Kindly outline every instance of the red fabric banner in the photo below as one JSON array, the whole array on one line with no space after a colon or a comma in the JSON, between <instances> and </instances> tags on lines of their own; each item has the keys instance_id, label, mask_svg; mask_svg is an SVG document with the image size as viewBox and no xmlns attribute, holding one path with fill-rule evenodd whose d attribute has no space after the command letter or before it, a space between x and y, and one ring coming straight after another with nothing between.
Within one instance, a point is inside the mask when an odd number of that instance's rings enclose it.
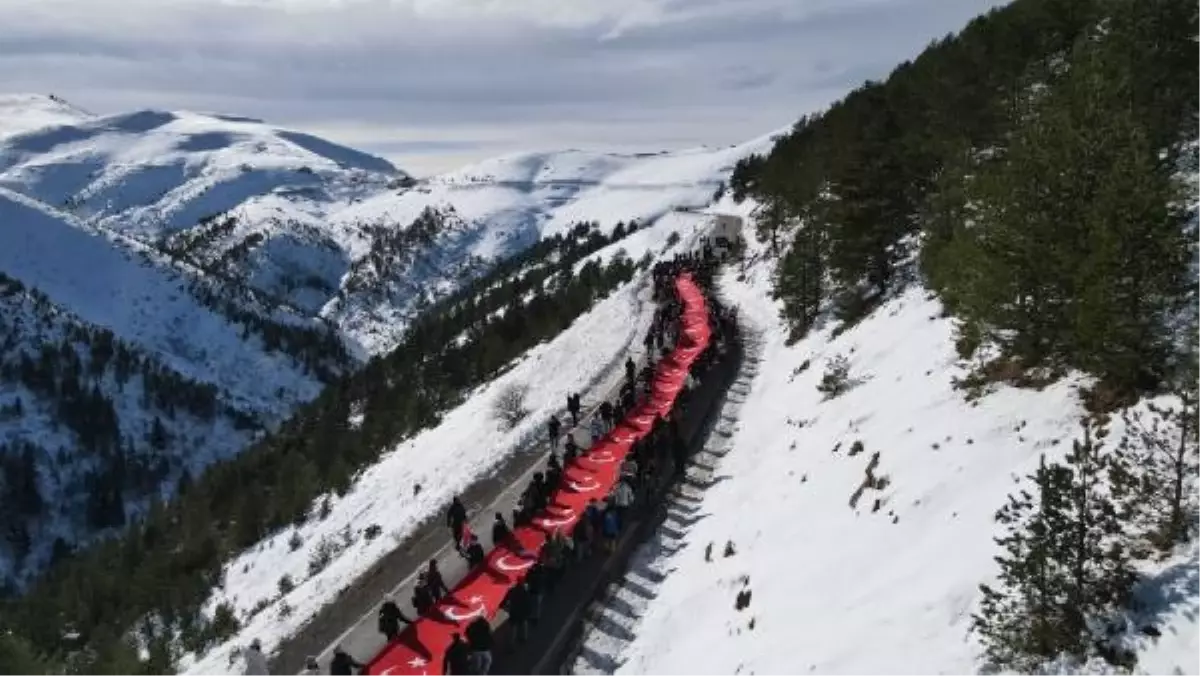
<instances>
[{"instance_id":1,"label":"red fabric banner","mask_svg":"<svg viewBox=\"0 0 1200 676\"><path fill-rule=\"evenodd\" d=\"M592 498L601 503L617 483L621 463L636 441L648 434L655 419L670 412L694 361L709 343L710 335L707 310L702 292L687 272L675 279L676 292L682 303L680 337L674 350L657 364L651 393L614 428L586 452L564 468L563 479L546 509L533 519L532 525L513 529L514 538L535 558L552 531L559 528L568 536ZM419 618L368 664L367 674L442 674L445 651L454 633L464 634L468 624L478 617L494 618L510 588L523 579L525 572L537 559L519 556L512 543L495 545L482 565L473 570L428 614Z\"/></svg>"}]
</instances>

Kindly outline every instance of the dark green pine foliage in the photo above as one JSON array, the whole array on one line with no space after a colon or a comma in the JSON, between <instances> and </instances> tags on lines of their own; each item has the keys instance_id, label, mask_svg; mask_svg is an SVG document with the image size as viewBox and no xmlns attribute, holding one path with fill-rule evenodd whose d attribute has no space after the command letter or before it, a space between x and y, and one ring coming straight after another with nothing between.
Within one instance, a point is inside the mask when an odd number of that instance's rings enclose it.
<instances>
[{"instance_id":1,"label":"dark green pine foliage","mask_svg":"<svg viewBox=\"0 0 1200 676\"><path fill-rule=\"evenodd\" d=\"M973 627L983 641L986 659L995 667L1026 673L1034 672L1044 663L1064 654L1083 660L1098 653L1111 661L1128 663L1129 656L1120 654L1104 640L1108 623L1127 605L1135 578L1124 546L1132 482L1126 457L1093 438L1093 429L1085 422L1082 440L1077 440L1063 463L1047 463L1043 457L1036 472L1030 477L1033 493L1021 488L995 516L1007 532L996 540L1004 552L995 559L1001 568L996 585L981 585L982 599L979 612L973 616Z\"/></svg>"},{"instance_id":2,"label":"dark green pine foliage","mask_svg":"<svg viewBox=\"0 0 1200 676\"><path fill-rule=\"evenodd\" d=\"M949 242L954 234L946 217L935 227L927 227L930 194L963 180L953 169L966 166L963 157L992 146L1004 138L1013 122L1005 106L1030 85L1029 73L1041 71L1094 20L1102 0L1019 0L972 21L960 34L935 41L918 57L897 67L886 81L867 83L819 116L802 118L767 154L739 160L729 182L734 199L754 198L760 205L755 230L782 257L775 289L795 339L812 327L814 310L827 300L843 322L856 322L912 276L906 267L917 235Z\"/></svg>"},{"instance_id":3,"label":"dark green pine foliage","mask_svg":"<svg viewBox=\"0 0 1200 676\"><path fill-rule=\"evenodd\" d=\"M1120 22L1114 21L1078 40L1063 74L1051 75L1046 90L1036 95L1024 94L1009 110L1015 116L1012 136L971 169L971 178L949 177L936 207L931 279L965 323L994 341L1025 367L1070 366L1096 373L1120 390L1147 390L1166 380L1171 347L1167 328L1186 303L1190 254L1182 187L1173 179L1174 166L1160 162L1163 149L1152 142L1156 132L1130 101L1135 99L1134 77L1126 70ZM944 225L962 215L964 200L973 205L967 214L971 228Z\"/></svg>"},{"instance_id":4,"label":"dark green pine foliage","mask_svg":"<svg viewBox=\"0 0 1200 676\"><path fill-rule=\"evenodd\" d=\"M826 273L825 234L822 228L811 225L801 225L781 265L777 268L774 294L776 299L783 302L783 315L790 327L789 341L794 342L800 338L813 326L820 314L826 286Z\"/></svg>"}]
</instances>

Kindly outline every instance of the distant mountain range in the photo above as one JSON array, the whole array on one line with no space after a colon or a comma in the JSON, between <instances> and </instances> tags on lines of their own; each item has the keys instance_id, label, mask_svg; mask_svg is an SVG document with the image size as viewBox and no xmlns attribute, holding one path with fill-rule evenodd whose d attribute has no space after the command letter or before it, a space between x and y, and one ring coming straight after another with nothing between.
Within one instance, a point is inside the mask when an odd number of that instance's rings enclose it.
<instances>
[{"instance_id":1,"label":"distant mountain range","mask_svg":"<svg viewBox=\"0 0 1200 676\"><path fill-rule=\"evenodd\" d=\"M574 151L512 155L419 182L384 159L303 133L236 116L147 110L100 118L50 95L0 95L0 454L9 478L0 485L0 573L16 584L87 537L121 525L155 495L167 496L214 460L232 455L318 393L324 384L395 346L410 321L425 307L499 261L580 221L596 221L607 230L626 220L651 221L673 210L708 205L737 160L770 144L766 137L738 147L630 155Z\"/></svg>"}]
</instances>

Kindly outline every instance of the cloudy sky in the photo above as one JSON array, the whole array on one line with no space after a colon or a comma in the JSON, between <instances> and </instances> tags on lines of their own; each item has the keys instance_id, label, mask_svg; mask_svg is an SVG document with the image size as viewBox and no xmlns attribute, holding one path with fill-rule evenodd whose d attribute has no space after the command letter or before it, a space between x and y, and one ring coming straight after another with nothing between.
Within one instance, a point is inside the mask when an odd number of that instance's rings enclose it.
<instances>
[{"instance_id":1,"label":"cloudy sky","mask_svg":"<svg viewBox=\"0 0 1200 676\"><path fill-rule=\"evenodd\" d=\"M521 150L579 148L632 151L737 143L787 125L800 115L826 105L867 78L882 78L899 61L915 55L932 39L956 30L1000 0L0 0L0 92L53 93L100 115L148 107L237 113L308 131L382 155L418 175L438 172L485 157Z\"/></svg>"}]
</instances>

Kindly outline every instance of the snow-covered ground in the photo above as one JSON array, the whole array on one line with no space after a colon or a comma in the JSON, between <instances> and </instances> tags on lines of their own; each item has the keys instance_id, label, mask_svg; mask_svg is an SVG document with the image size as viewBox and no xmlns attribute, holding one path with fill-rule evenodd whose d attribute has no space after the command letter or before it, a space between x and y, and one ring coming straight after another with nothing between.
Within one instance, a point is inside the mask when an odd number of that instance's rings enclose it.
<instances>
[{"instance_id":1,"label":"snow-covered ground","mask_svg":"<svg viewBox=\"0 0 1200 676\"><path fill-rule=\"evenodd\" d=\"M667 232L695 226L697 217L674 210L706 203L739 157L769 147L768 136L736 147L636 156L571 151L510 156L418 183L382 159L295 131L244 118L179 111L147 110L97 117L58 99L36 95L0 95L0 272L42 293L75 324L102 328L184 377L213 384L232 406L274 423L317 394L322 382L282 346L267 350L263 338L281 326L329 327L358 361L389 351L400 341L409 322L428 302L452 291L490 265L579 220L595 220L607 232L620 221L641 220L643 231L592 257L605 259L623 247L635 261L650 249L660 252ZM50 445L70 456L74 445L50 415L0 423L0 438ZM400 237L428 207L448 215L429 239ZM193 454L186 464L197 472L211 459L239 452L223 443ZM119 405L124 434L138 434L151 417ZM2 384L0 401L29 400L30 393L15 385ZM41 349L34 334L28 334L31 354ZM101 386L104 396L124 397ZM36 541L44 527L30 527Z\"/></svg>"},{"instance_id":2,"label":"snow-covered ground","mask_svg":"<svg viewBox=\"0 0 1200 676\"><path fill-rule=\"evenodd\" d=\"M1020 477L1036 468L1039 455L1064 453L1079 432L1078 378L1070 378L1040 391L999 388L972 405L951 383L960 370L954 350L951 322L926 290L911 288L835 339L827 327L790 347L770 293L772 264L760 261L748 268L743 282L733 270L722 279L722 291L761 340L761 362L741 405L727 452L715 466L716 481L699 498L695 513L676 518L687 525L667 547L661 537L640 553L630 588L645 587L647 577L658 586L650 593L623 599L636 619L620 629L591 630L577 670L614 669L623 673L964 673L978 670L978 646L967 630L980 597L979 586L997 574L994 514ZM1170 561L1145 567L1150 578L1138 592L1152 604L1162 639L1141 641L1141 669L1156 673L1200 672L1196 546L1192 545ZM854 389L828 402L816 388L828 361L840 353L850 361ZM867 488L855 499L871 465L874 476L888 479L884 489ZM751 593L748 607L736 611L735 600L744 589ZM736 553L724 557L727 542Z\"/></svg>"},{"instance_id":3,"label":"snow-covered ground","mask_svg":"<svg viewBox=\"0 0 1200 676\"><path fill-rule=\"evenodd\" d=\"M245 646L252 637L259 638L268 652L391 550L432 513L445 507L453 496L479 478L490 473L544 430L546 419L561 408L566 392L591 392L604 379L618 374L627 354L641 350L640 338L654 313L644 273L596 305L556 338L529 351L503 376L477 389L466 402L446 415L441 424L385 452L379 463L366 470L343 498L331 498L328 518L314 518L295 531L279 532L227 564L224 586L215 592L206 608L211 613L220 602L231 602L243 623L240 633L201 656L186 656L180 668L188 673L228 673L231 653ZM502 431L492 413L493 400L508 386L521 384L529 386L526 404L531 414L512 431ZM647 247L661 253L671 232L679 232L680 248L709 224L694 216L674 221L677 228L658 228L629 254L636 260ZM339 543L336 558L317 575L308 575L309 561L322 540ZM279 578L289 574L297 586L284 597L279 594ZM383 534L368 542L362 532L371 525L380 525ZM620 241L597 254L611 257L626 244ZM288 545L295 533L304 542L293 552ZM279 611L285 602L291 611L285 618Z\"/></svg>"},{"instance_id":4,"label":"snow-covered ground","mask_svg":"<svg viewBox=\"0 0 1200 676\"><path fill-rule=\"evenodd\" d=\"M0 138L11 135L19 134L48 126L73 124L85 121L93 117L91 114L53 96L26 94L0 94Z\"/></svg>"},{"instance_id":5,"label":"snow-covered ground","mask_svg":"<svg viewBox=\"0 0 1200 676\"><path fill-rule=\"evenodd\" d=\"M354 352L363 358L394 348L426 289L449 292L484 263L513 255L543 236L555 234L580 221L597 221L606 232L622 221L650 222L677 209L707 205L738 159L770 148L771 135L736 146L629 155L576 151L526 153L493 159L418 183L384 160L298 132L243 118L181 111L145 110L97 118L48 97L25 95L0 99L0 186L69 215L79 224L122 237L109 237L118 247L135 240L151 246L165 246L214 275L243 282L295 308L338 325ZM392 272L386 288L348 288L353 269L387 233L405 229L428 207L455 209L459 222L448 235L423 244ZM227 228L200 221L222 214L234 217Z\"/></svg>"}]
</instances>

